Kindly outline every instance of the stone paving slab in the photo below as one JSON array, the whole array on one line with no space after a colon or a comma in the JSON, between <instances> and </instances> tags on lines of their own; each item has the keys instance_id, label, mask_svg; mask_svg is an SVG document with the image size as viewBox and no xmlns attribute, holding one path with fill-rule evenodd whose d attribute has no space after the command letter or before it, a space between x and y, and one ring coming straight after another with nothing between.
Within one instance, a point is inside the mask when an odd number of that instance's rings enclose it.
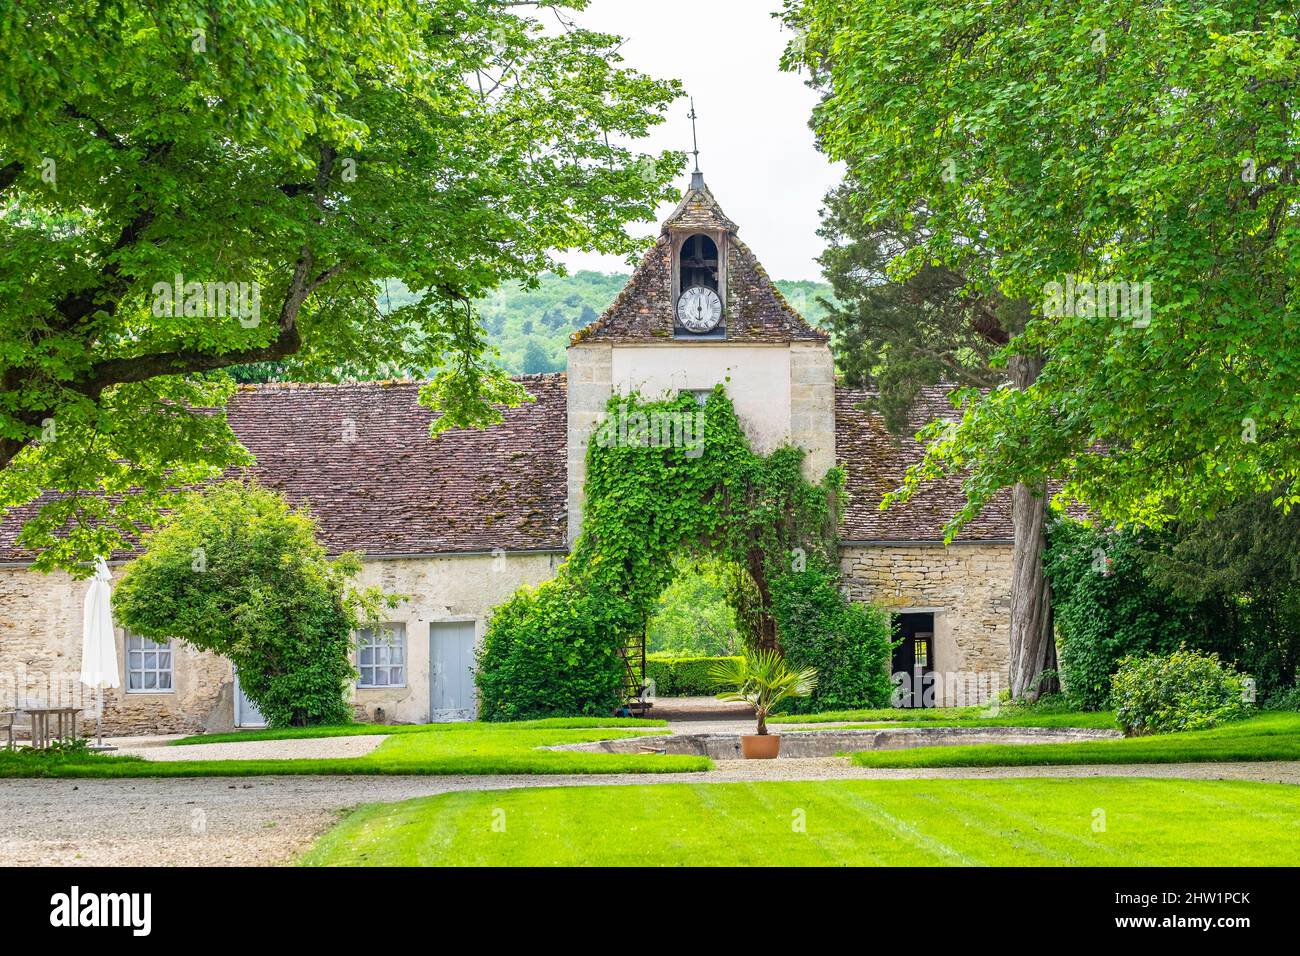
<instances>
[{"instance_id":1,"label":"stone paving slab","mask_svg":"<svg viewBox=\"0 0 1300 956\"><path fill-rule=\"evenodd\" d=\"M781 759L829 757L848 752L908 749L920 747L998 743L1029 746L1044 743L1057 743L1120 738L1119 731L1090 728L997 727L959 726L885 727L873 729L850 729L820 728L801 730L784 724L779 734ZM689 724L675 725L671 734L636 738L625 738L559 745L548 748L556 750L629 754L655 752L677 755L706 756L715 760L741 759L742 735L752 733L753 728L727 732L695 732Z\"/></svg>"},{"instance_id":2,"label":"stone paving slab","mask_svg":"<svg viewBox=\"0 0 1300 956\"><path fill-rule=\"evenodd\" d=\"M663 697L654 699L652 708L647 716L656 719L664 719L670 722L685 721L713 721L746 720L752 723L754 712L753 706L742 702L724 702L712 697Z\"/></svg>"}]
</instances>

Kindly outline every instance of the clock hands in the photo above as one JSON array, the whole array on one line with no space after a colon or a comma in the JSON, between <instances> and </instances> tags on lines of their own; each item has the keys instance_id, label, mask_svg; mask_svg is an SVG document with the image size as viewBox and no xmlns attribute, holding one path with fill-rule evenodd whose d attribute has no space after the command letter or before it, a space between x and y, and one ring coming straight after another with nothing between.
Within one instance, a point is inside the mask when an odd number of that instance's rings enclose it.
<instances>
[{"instance_id":1,"label":"clock hands","mask_svg":"<svg viewBox=\"0 0 1300 956\"><path fill-rule=\"evenodd\" d=\"M693 287L681 295L678 304L677 313L682 324L694 332L702 333L712 328L717 322L717 301L716 293L702 287Z\"/></svg>"}]
</instances>

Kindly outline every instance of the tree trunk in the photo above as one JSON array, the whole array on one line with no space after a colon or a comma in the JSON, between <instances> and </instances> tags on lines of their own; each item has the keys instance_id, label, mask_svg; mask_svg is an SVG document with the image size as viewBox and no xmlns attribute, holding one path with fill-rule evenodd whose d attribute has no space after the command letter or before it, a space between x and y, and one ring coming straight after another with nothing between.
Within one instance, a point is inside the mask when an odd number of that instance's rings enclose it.
<instances>
[{"instance_id":1,"label":"tree trunk","mask_svg":"<svg viewBox=\"0 0 1300 956\"><path fill-rule=\"evenodd\" d=\"M1033 487L1020 482L1012 489L1012 512L1014 535L1010 635L1009 678L1011 692L1014 698L1058 690L1055 680L1039 685L1039 678L1044 670L1056 670L1056 654L1052 618L1050 585L1044 573L1045 527L1048 500L1045 486ZM1014 355L1009 362L1014 384L1023 389L1033 384L1043 365L1041 357Z\"/></svg>"},{"instance_id":2,"label":"tree trunk","mask_svg":"<svg viewBox=\"0 0 1300 956\"><path fill-rule=\"evenodd\" d=\"M756 650L765 650L782 653L778 638L776 624L772 611L772 599L765 576L764 553L761 549L755 548L749 551L747 555L748 570L756 588L759 600L756 617L756 632L753 636Z\"/></svg>"}]
</instances>

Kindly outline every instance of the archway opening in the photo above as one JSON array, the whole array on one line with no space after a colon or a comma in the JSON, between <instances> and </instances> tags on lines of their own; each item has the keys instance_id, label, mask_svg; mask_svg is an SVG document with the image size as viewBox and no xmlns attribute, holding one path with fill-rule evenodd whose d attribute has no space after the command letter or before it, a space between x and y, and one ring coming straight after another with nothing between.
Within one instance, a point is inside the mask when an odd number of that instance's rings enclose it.
<instances>
[{"instance_id":1,"label":"archway opening","mask_svg":"<svg viewBox=\"0 0 1300 956\"><path fill-rule=\"evenodd\" d=\"M818 690L800 706L825 709L884 706L889 697L889 625L883 612L850 602L841 588L836 531L844 477L836 468L815 484L803 476L803 450L786 445L765 456L753 452L721 384L701 407L692 394L647 403L635 395L613 397L588 442L583 528L556 576L535 588L524 588L492 612L476 672L481 718L491 720L608 715L626 707L642 689L647 627L662 594L679 576L678 555L710 556L744 569L747 598L732 602L740 632L755 646L783 653L792 666L818 668Z\"/></svg>"},{"instance_id":2,"label":"archway opening","mask_svg":"<svg viewBox=\"0 0 1300 956\"><path fill-rule=\"evenodd\" d=\"M717 694L730 688L719 683L713 669L727 659L743 656L755 643L754 615L764 613L758 603L757 590L747 570L740 564L721 555L682 553L673 558L674 575L650 609L646 619L642 671L631 670L626 714L676 720L711 720L753 717L752 706L718 701Z\"/></svg>"},{"instance_id":3,"label":"archway opening","mask_svg":"<svg viewBox=\"0 0 1300 956\"><path fill-rule=\"evenodd\" d=\"M736 563L714 556L695 557L683 554L674 558L675 577L661 593L646 622L647 653L651 655L670 655L677 658L734 656L742 652L746 644L734 604L739 576L745 573Z\"/></svg>"}]
</instances>

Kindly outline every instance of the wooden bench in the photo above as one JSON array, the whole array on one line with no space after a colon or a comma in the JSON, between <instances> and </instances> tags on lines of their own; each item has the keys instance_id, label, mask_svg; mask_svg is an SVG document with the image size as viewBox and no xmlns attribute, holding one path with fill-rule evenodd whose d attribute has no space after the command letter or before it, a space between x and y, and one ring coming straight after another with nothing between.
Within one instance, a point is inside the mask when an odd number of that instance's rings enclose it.
<instances>
[{"instance_id":1,"label":"wooden bench","mask_svg":"<svg viewBox=\"0 0 1300 956\"><path fill-rule=\"evenodd\" d=\"M7 732L7 749L11 750L15 749L14 730L15 732L14 724L16 716L16 711L0 711L0 732Z\"/></svg>"}]
</instances>

